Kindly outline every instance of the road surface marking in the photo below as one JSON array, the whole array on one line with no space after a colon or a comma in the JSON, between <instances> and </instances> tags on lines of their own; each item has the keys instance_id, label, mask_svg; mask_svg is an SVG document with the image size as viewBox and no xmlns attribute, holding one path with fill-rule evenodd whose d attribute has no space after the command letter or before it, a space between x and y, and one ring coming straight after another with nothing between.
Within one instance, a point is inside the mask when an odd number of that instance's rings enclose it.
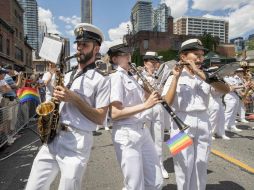
<instances>
[{"instance_id":1,"label":"road surface marking","mask_svg":"<svg viewBox=\"0 0 254 190\"><path fill-rule=\"evenodd\" d=\"M234 164L235 165L236 165L249 172L254 174L254 168L251 167L246 164L245 164L238 160L223 153L217 150L213 149L211 151L214 155L218 155L217 156L222 158L227 161L229 161L229 162Z\"/></svg>"}]
</instances>

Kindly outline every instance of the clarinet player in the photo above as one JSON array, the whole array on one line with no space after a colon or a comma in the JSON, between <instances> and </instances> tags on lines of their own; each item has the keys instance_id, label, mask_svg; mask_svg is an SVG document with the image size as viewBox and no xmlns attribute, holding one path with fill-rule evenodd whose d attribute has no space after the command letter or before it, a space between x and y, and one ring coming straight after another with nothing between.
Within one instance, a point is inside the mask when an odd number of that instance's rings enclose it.
<instances>
[{"instance_id":1,"label":"clarinet player","mask_svg":"<svg viewBox=\"0 0 254 190\"><path fill-rule=\"evenodd\" d=\"M159 161L149 129L144 124L144 119L146 115L145 111L152 107L156 104L160 102L160 98L157 92L153 92L145 98L144 91L134 78L128 71L130 68L129 63L131 60L131 51L129 47L123 44L119 44L110 48L108 53L112 62L118 65L116 72L111 75L111 84L110 107L112 122L112 138L114 146L116 152L116 156L122 171L124 179L124 186L123 190L154 190L162 188L163 182Z\"/></svg>"},{"instance_id":2,"label":"clarinet player","mask_svg":"<svg viewBox=\"0 0 254 190\"><path fill-rule=\"evenodd\" d=\"M179 118L186 124L190 126L186 131L193 140L193 145L183 150L173 158L177 187L178 190L205 190L206 186L208 156L210 151L211 139L211 132L209 120L209 116L207 112L208 107L208 99L210 91L210 87L209 84L222 93L226 93L229 91L229 87L222 82L214 80L210 80L204 72L200 68L200 67L204 60L204 54L206 50L199 39L190 39L182 43L179 53L180 59L179 66L175 66L173 73L168 79L164 87L162 95L165 95L165 99L168 105L172 106ZM171 129L171 136L173 136L179 132L178 128L174 123Z\"/></svg>"},{"instance_id":3,"label":"clarinet player","mask_svg":"<svg viewBox=\"0 0 254 190\"><path fill-rule=\"evenodd\" d=\"M61 130L51 143L43 145L35 158L26 188L28 190L50 189L50 185L60 171L61 175L58 190L81 190L81 185L82 177L85 171L89 158L93 142L93 138L92 131L95 131L97 124L102 124L107 113L109 101L110 85L109 79L95 70L95 55L99 52L100 46L103 40L103 34L99 28L91 24L85 23L80 23L75 28L74 32L76 37L77 49L79 55L78 59L78 67L71 72L67 73L64 78L65 86L56 86L53 95L57 99L61 101L60 110L60 118Z\"/></svg>"}]
</instances>

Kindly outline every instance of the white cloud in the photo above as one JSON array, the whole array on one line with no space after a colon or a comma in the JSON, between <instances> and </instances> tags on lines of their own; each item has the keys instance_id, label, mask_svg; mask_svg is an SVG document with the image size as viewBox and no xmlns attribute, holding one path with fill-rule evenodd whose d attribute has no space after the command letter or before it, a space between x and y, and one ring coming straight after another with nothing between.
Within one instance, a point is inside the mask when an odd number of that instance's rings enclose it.
<instances>
[{"instance_id":1,"label":"white cloud","mask_svg":"<svg viewBox=\"0 0 254 190\"><path fill-rule=\"evenodd\" d=\"M233 38L241 36L243 36L249 32L250 32L253 30L254 22L254 4L248 4L232 12L231 11L227 17L220 17L208 14L204 15L206 17L213 18L217 18L224 19L229 21L229 38Z\"/></svg>"},{"instance_id":2,"label":"white cloud","mask_svg":"<svg viewBox=\"0 0 254 190\"><path fill-rule=\"evenodd\" d=\"M185 15L185 14L188 10L188 2L190 1L186 0L165 0L165 2L171 9L171 15L175 18L181 17L181 16Z\"/></svg>"},{"instance_id":3,"label":"white cloud","mask_svg":"<svg viewBox=\"0 0 254 190\"><path fill-rule=\"evenodd\" d=\"M108 33L109 35L110 41L104 41L101 46L100 51L103 54L105 54L111 46L112 46L123 43L123 36L128 33L127 24L131 29L131 24L129 20L128 22L124 22L122 23L116 28L109 29Z\"/></svg>"},{"instance_id":4,"label":"white cloud","mask_svg":"<svg viewBox=\"0 0 254 190\"><path fill-rule=\"evenodd\" d=\"M44 22L46 23L47 27L49 33L54 33L61 34L60 30L59 32L58 30L58 26L55 24L53 15L49 9L46 9L48 10L41 8L43 7L39 7L38 11L39 21Z\"/></svg>"},{"instance_id":5,"label":"white cloud","mask_svg":"<svg viewBox=\"0 0 254 190\"><path fill-rule=\"evenodd\" d=\"M231 10L235 10L246 4L251 3L254 1L252 0L193 0L193 4L192 7L193 9L197 9L205 11L209 11L224 10L230 9Z\"/></svg>"},{"instance_id":6,"label":"white cloud","mask_svg":"<svg viewBox=\"0 0 254 190\"><path fill-rule=\"evenodd\" d=\"M81 22L81 18L76 16L77 15L73 15L72 17L59 16L59 19L66 23L66 24L70 25L75 26L79 23Z\"/></svg>"}]
</instances>

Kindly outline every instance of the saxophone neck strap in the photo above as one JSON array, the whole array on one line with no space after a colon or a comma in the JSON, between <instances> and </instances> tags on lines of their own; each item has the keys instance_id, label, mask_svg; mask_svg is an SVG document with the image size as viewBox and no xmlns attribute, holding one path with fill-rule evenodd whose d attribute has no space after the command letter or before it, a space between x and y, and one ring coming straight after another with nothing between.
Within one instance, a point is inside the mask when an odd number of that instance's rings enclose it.
<instances>
[{"instance_id":1,"label":"saxophone neck strap","mask_svg":"<svg viewBox=\"0 0 254 190\"><path fill-rule=\"evenodd\" d=\"M96 68L96 67L95 63L92 63L85 67L80 71L76 74L77 70L78 70L78 68L74 69L71 74L69 83L65 86L69 89L70 89L72 84L73 84L74 80L81 76L89 70Z\"/></svg>"}]
</instances>

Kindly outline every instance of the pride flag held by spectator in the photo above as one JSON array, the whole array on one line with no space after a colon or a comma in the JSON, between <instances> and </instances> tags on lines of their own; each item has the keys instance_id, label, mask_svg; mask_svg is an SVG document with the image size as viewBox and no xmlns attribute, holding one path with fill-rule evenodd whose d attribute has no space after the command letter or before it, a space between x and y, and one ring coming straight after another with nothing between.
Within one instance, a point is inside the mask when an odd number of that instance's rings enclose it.
<instances>
[{"instance_id":1,"label":"pride flag held by spectator","mask_svg":"<svg viewBox=\"0 0 254 190\"><path fill-rule=\"evenodd\" d=\"M23 103L29 101L33 101L37 104L41 103L40 102L40 97L38 92L37 89L30 87L24 87L17 90L17 95L20 101L20 103Z\"/></svg>"}]
</instances>

